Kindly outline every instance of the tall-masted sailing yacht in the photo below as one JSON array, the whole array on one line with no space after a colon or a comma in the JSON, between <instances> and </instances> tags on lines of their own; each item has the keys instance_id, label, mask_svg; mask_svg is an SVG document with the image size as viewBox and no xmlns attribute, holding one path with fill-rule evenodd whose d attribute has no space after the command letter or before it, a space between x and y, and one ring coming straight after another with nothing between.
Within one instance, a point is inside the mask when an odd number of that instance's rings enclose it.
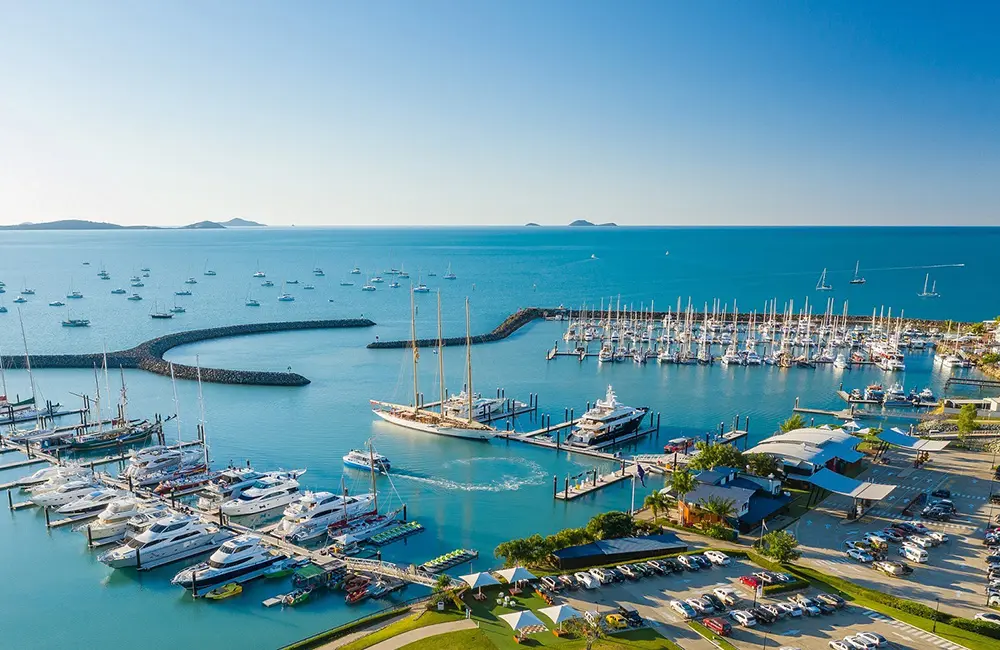
<instances>
[{"instance_id":1,"label":"tall-masted sailing yacht","mask_svg":"<svg viewBox=\"0 0 1000 650\"><path fill-rule=\"evenodd\" d=\"M386 421L399 426L428 433L459 438L487 441L494 436L494 429L475 420L473 406L471 350L471 329L468 298L466 301L466 359L467 381L465 394L468 402L466 411L468 418L461 418L449 415L445 409L446 398L444 385L443 344L440 291L438 295L438 355L441 390L440 410L436 411L420 408L417 367L419 356L416 338L414 295L411 287L411 346L413 358L413 406L400 405L372 400L370 402L376 415Z\"/></svg>"}]
</instances>

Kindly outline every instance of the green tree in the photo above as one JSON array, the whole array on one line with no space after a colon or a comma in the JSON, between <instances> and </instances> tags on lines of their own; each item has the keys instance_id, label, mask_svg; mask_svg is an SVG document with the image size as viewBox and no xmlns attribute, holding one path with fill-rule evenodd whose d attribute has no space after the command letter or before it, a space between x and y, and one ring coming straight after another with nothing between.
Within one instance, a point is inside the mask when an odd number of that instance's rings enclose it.
<instances>
[{"instance_id":1,"label":"green tree","mask_svg":"<svg viewBox=\"0 0 1000 650\"><path fill-rule=\"evenodd\" d=\"M1000 354L991 352L981 355L980 360L981 364L986 365L994 365L1000 363Z\"/></svg>"},{"instance_id":2,"label":"green tree","mask_svg":"<svg viewBox=\"0 0 1000 650\"><path fill-rule=\"evenodd\" d=\"M591 650L596 642L606 637L604 630L598 625L593 624L582 618L575 618L565 622L564 626L566 630L580 637L585 642L585 650Z\"/></svg>"},{"instance_id":3,"label":"green tree","mask_svg":"<svg viewBox=\"0 0 1000 650\"><path fill-rule=\"evenodd\" d=\"M768 533L761 538L758 548L764 555L777 561L783 563L799 558L801 556L801 552L797 550L799 544L794 535L783 530Z\"/></svg>"},{"instance_id":4,"label":"green tree","mask_svg":"<svg viewBox=\"0 0 1000 650\"><path fill-rule=\"evenodd\" d=\"M696 447L698 452L687 465L693 469L712 469L716 467L732 467L739 468L744 467L743 454L732 445L715 443L697 442Z\"/></svg>"},{"instance_id":5,"label":"green tree","mask_svg":"<svg viewBox=\"0 0 1000 650\"><path fill-rule=\"evenodd\" d=\"M587 525L586 530L594 539L610 539L627 537L633 534L634 528L634 523L631 515L627 513L618 511L610 511L612 512L602 513L597 515L590 520Z\"/></svg>"},{"instance_id":6,"label":"green tree","mask_svg":"<svg viewBox=\"0 0 1000 650\"><path fill-rule=\"evenodd\" d=\"M975 404L964 404L961 408L957 418L958 431L960 440L964 442L966 436L977 428L976 422L977 410Z\"/></svg>"},{"instance_id":7,"label":"green tree","mask_svg":"<svg viewBox=\"0 0 1000 650\"><path fill-rule=\"evenodd\" d=\"M451 595L451 578L444 574L438 576L432 589L431 605L436 606L438 602L450 599Z\"/></svg>"},{"instance_id":8,"label":"green tree","mask_svg":"<svg viewBox=\"0 0 1000 650\"><path fill-rule=\"evenodd\" d=\"M716 518L719 522L724 523L735 514L735 500L712 495L705 499L699 501L697 505L700 510Z\"/></svg>"},{"instance_id":9,"label":"green tree","mask_svg":"<svg viewBox=\"0 0 1000 650\"><path fill-rule=\"evenodd\" d=\"M777 472L778 468L776 459L768 454L758 453L744 455L745 466L749 467L749 473L757 476L766 477Z\"/></svg>"},{"instance_id":10,"label":"green tree","mask_svg":"<svg viewBox=\"0 0 1000 650\"><path fill-rule=\"evenodd\" d=\"M686 470L673 472L671 476L670 490L677 499L678 515L678 523L683 523L682 506L685 496L694 490L696 486L696 481L693 475Z\"/></svg>"},{"instance_id":11,"label":"green tree","mask_svg":"<svg viewBox=\"0 0 1000 650\"><path fill-rule=\"evenodd\" d=\"M986 325L982 322L976 322L971 325L968 330L969 332L977 335L981 335L985 333L987 329Z\"/></svg>"},{"instance_id":12,"label":"green tree","mask_svg":"<svg viewBox=\"0 0 1000 650\"><path fill-rule=\"evenodd\" d=\"M779 429L783 434L797 429L806 428L806 422L800 414L796 413L779 425Z\"/></svg>"},{"instance_id":13,"label":"green tree","mask_svg":"<svg viewBox=\"0 0 1000 650\"><path fill-rule=\"evenodd\" d=\"M509 567L519 565L541 564L545 561L552 550L547 543L546 539L537 534L524 538L515 539L502 543L495 548L494 555L505 559L505 566Z\"/></svg>"},{"instance_id":14,"label":"green tree","mask_svg":"<svg viewBox=\"0 0 1000 650\"><path fill-rule=\"evenodd\" d=\"M669 507L668 498L658 490L656 490L644 498L643 506L652 510L654 520L656 519L658 510L665 510Z\"/></svg>"},{"instance_id":15,"label":"green tree","mask_svg":"<svg viewBox=\"0 0 1000 650\"><path fill-rule=\"evenodd\" d=\"M560 549L587 543L594 541L593 537L590 534L585 528L567 528L545 538L546 546L550 552Z\"/></svg>"}]
</instances>

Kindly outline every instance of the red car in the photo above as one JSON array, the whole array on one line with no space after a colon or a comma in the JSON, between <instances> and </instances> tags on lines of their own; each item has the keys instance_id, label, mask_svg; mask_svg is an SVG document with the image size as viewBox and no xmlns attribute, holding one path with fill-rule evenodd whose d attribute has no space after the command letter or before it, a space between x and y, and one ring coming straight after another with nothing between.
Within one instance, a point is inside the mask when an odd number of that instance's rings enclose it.
<instances>
[{"instance_id":1,"label":"red car","mask_svg":"<svg viewBox=\"0 0 1000 650\"><path fill-rule=\"evenodd\" d=\"M719 618L705 618L702 622L703 625L710 630L721 636L730 636L732 632L731 624Z\"/></svg>"},{"instance_id":2,"label":"red car","mask_svg":"<svg viewBox=\"0 0 1000 650\"><path fill-rule=\"evenodd\" d=\"M744 585L750 588L755 589L761 584L760 580L753 576L748 575L744 575L739 578L739 582Z\"/></svg>"}]
</instances>

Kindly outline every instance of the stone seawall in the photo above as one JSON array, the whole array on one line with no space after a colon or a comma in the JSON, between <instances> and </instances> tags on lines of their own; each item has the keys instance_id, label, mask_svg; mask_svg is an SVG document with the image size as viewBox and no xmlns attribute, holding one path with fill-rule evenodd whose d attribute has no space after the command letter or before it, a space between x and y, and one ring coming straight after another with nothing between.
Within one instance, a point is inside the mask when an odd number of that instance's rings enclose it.
<instances>
[{"instance_id":1,"label":"stone seawall","mask_svg":"<svg viewBox=\"0 0 1000 650\"><path fill-rule=\"evenodd\" d=\"M520 309L506 318L498 327L486 334L471 336L472 344L495 342L504 339L534 320L551 316L560 316L565 319L575 319L581 316L599 319L603 316L595 310L584 312L575 309L530 307ZM398 340L394 341L376 341L368 344L367 348L376 349L408 348L412 346L410 340ZM937 327L943 330L948 326L948 321L917 319L903 319L909 324L926 329ZM871 315L849 316L847 318L847 325L866 325L871 323ZM443 345L448 346L465 345L466 337L450 337L443 340ZM438 339L417 339L416 347L433 347L438 345ZM751 313L742 313L737 316L738 323L750 323ZM701 312L693 312L694 323L702 323L706 315ZM651 315L654 320L660 321L668 312L655 312ZM726 322L731 323L733 319L731 315L727 315ZM650 313L645 311L644 318L650 317ZM814 314L813 319L821 318Z\"/></svg>"},{"instance_id":2,"label":"stone seawall","mask_svg":"<svg viewBox=\"0 0 1000 650\"><path fill-rule=\"evenodd\" d=\"M142 343L130 349L106 353L109 368L136 368L166 376L170 375L170 364L163 359L164 354L174 347L213 339L298 330L367 327L375 326L374 322L368 319L298 321L248 324L187 331L164 335ZM298 373L201 368L201 377L204 382L251 385L284 386L302 386L311 382ZM103 365L103 354L68 354L64 355L30 355L31 368L90 368ZM192 366L174 363L174 376L183 379L197 379L197 369ZM0 361L5 368L25 368L24 356L3 356Z\"/></svg>"}]
</instances>

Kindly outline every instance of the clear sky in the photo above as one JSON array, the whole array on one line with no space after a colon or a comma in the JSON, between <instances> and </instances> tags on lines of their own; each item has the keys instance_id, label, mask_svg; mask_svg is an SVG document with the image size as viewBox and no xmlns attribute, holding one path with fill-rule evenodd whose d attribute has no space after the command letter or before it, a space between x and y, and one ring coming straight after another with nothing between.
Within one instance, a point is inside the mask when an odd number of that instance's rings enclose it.
<instances>
[{"instance_id":1,"label":"clear sky","mask_svg":"<svg viewBox=\"0 0 1000 650\"><path fill-rule=\"evenodd\" d=\"M563 224L577 218L641 225L762 224L1000 224L1000 3L714 1L344 1L0 0L0 224L70 218L163 225L240 216L277 225Z\"/></svg>"}]
</instances>

